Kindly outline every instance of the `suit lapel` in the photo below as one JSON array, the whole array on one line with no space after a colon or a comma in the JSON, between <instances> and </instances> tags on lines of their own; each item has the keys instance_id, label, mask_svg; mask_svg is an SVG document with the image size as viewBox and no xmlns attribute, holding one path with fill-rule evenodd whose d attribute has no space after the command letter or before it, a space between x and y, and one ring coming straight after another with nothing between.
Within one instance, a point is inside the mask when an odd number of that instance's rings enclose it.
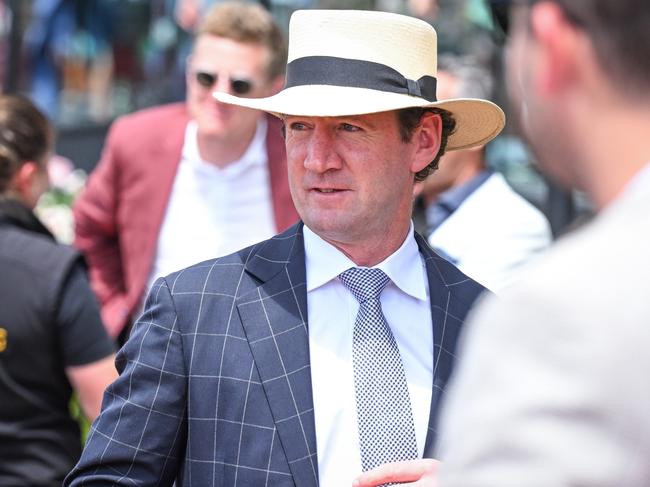
<instances>
[{"instance_id":1,"label":"suit lapel","mask_svg":"<svg viewBox=\"0 0 650 487\"><path fill-rule=\"evenodd\" d=\"M423 456L428 459L433 457L437 434L437 421L440 405L445 388L453 367L458 337L466 314L476 297L483 291L482 287L463 274L450 263L435 253L421 236L416 233L416 241L425 260L428 278L433 331L433 375L432 394L428 427Z\"/></svg>"},{"instance_id":2,"label":"suit lapel","mask_svg":"<svg viewBox=\"0 0 650 487\"><path fill-rule=\"evenodd\" d=\"M316 487L318 483L318 471L308 336L305 264L301 222L268 242L252 257L246 267L246 271L262 283L255 290L237 298L237 307L274 419L278 434L289 463L296 487ZM464 275L452 265L432 251L423 238L416 234L416 240L425 261L429 285L434 340L432 396L428 428L423 457L433 457L436 438L436 426L440 402L453 365L456 343L466 313L483 288Z\"/></svg>"},{"instance_id":3,"label":"suit lapel","mask_svg":"<svg viewBox=\"0 0 650 487\"><path fill-rule=\"evenodd\" d=\"M282 446L286 454L296 487L316 487L318 483L318 472L307 324L307 306L304 249L301 223L266 243L247 265L247 271L262 282L259 287L237 299L237 307L271 410Z\"/></svg>"}]
</instances>

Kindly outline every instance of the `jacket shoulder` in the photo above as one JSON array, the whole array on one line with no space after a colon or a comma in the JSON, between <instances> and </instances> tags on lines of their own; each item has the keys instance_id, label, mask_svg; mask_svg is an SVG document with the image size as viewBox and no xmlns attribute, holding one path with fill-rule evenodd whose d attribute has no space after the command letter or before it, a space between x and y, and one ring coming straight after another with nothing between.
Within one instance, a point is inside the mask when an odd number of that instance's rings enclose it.
<instances>
[{"instance_id":1,"label":"jacket shoulder","mask_svg":"<svg viewBox=\"0 0 650 487\"><path fill-rule=\"evenodd\" d=\"M111 132L114 136L119 134L128 137L132 138L135 132L139 136L149 134L160 139L161 129L163 130L171 124L179 123L184 126L190 118L184 103L173 103L148 108L129 114L118 117L113 123L111 127Z\"/></svg>"},{"instance_id":2,"label":"jacket shoulder","mask_svg":"<svg viewBox=\"0 0 650 487\"><path fill-rule=\"evenodd\" d=\"M8 268L20 269L20 276L29 275L43 284L53 284L55 289L58 285L60 280L66 277L73 264L79 261L83 263L83 259L79 251L68 245L60 244L45 236L21 229L2 226L0 230L0 267L4 267L4 272L8 272Z\"/></svg>"},{"instance_id":3,"label":"jacket shoulder","mask_svg":"<svg viewBox=\"0 0 650 487\"><path fill-rule=\"evenodd\" d=\"M294 253L294 246L301 241L302 227L301 223L297 223L285 231L273 237L225 256L203 261L169 275L164 278L172 293L201 289L207 292L231 293L233 295L241 296L259 285L262 281L270 278L275 273L286 266Z\"/></svg>"},{"instance_id":4,"label":"jacket shoulder","mask_svg":"<svg viewBox=\"0 0 650 487\"><path fill-rule=\"evenodd\" d=\"M487 290L484 286L465 274L455 265L444 258L437 255L431 258L431 262L436 269L439 275L447 287L454 294L468 302L472 302L482 293Z\"/></svg>"},{"instance_id":5,"label":"jacket shoulder","mask_svg":"<svg viewBox=\"0 0 650 487\"><path fill-rule=\"evenodd\" d=\"M54 254L57 259L64 258L77 258L81 255L77 250L68 245L61 244L44 235L40 235L33 232L7 226L2 226L0 229L0 255L7 257L11 256L17 260L21 260L28 264L38 269L39 263L32 260L34 255L48 256Z\"/></svg>"},{"instance_id":6,"label":"jacket shoulder","mask_svg":"<svg viewBox=\"0 0 650 487\"><path fill-rule=\"evenodd\" d=\"M466 305L471 306L481 294L487 290L484 286L465 274L452 263L434 251L423 237L416 233L416 239L424 259L427 270L431 279L435 279L460 301Z\"/></svg>"},{"instance_id":7,"label":"jacket shoulder","mask_svg":"<svg viewBox=\"0 0 650 487\"><path fill-rule=\"evenodd\" d=\"M494 229L506 229L511 233L528 232L532 229L550 233L550 227L544 215L540 210L512 188L501 173L495 173L464 202L457 211L460 215L474 216L477 223L482 220L484 225Z\"/></svg>"}]
</instances>

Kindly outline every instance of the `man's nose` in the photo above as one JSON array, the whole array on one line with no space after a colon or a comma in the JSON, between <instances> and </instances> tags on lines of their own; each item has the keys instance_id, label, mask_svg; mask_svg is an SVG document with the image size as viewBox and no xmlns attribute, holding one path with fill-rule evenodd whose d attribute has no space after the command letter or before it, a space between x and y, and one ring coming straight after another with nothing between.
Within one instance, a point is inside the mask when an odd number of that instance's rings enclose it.
<instances>
[{"instance_id":1,"label":"man's nose","mask_svg":"<svg viewBox=\"0 0 650 487\"><path fill-rule=\"evenodd\" d=\"M223 74L219 74L216 79L213 85L213 90L220 92L230 93L230 78Z\"/></svg>"},{"instance_id":2,"label":"man's nose","mask_svg":"<svg viewBox=\"0 0 650 487\"><path fill-rule=\"evenodd\" d=\"M316 126L313 130L312 134L309 140L304 163L306 169L319 173L323 173L332 169L339 169L342 165L342 160L338 153L334 135L328 127L320 127Z\"/></svg>"}]
</instances>

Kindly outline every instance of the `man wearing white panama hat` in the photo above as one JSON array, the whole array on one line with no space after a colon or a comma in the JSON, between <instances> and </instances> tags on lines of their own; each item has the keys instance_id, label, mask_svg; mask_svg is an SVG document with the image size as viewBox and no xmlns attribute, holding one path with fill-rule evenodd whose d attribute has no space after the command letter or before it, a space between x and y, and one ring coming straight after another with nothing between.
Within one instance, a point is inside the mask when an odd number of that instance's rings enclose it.
<instances>
[{"instance_id":1,"label":"man wearing white panama hat","mask_svg":"<svg viewBox=\"0 0 650 487\"><path fill-rule=\"evenodd\" d=\"M470 99L435 101L436 34L427 23L408 17L380 12L311 10L295 12L291 19L287 84L277 96L247 100L219 92L213 94L219 101L268 111L284 121L291 194L302 221L283 234L231 255L199 264L156 281L150 293L144 313L117 359L122 376L108 390L104 410L95 424L80 462L65 485L132 485L134 480L146 485L264 485L308 487L349 485L360 472L392 460L431 457L435 443L438 406L453 365L457 337L467 313L483 288L436 254L415 234L410 220L414 183L433 171L442 152L486 143L500 131L505 121L502 111L490 102Z\"/></svg>"}]
</instances>

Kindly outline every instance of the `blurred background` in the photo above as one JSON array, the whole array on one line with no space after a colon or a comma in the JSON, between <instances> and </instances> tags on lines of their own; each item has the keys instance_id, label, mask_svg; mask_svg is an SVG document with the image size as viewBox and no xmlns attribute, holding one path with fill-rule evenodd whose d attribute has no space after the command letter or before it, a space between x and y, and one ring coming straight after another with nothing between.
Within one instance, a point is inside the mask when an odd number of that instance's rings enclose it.
<instances>
[{"instance_id":1,"label":"blurred background","mask_svg":"<svg viewBox=\"0 0 650 487\"><path fill-rule=\"evenodd\" d=\"M145 107L184 99L184 68L191 41L191 33L203 11L219 0L0 0L0 89L4 92L18 92L28 95L54 122L58 132L57 153L51 169L53 187L40 206L41 216L62 241L70 241L72 237L68 208L98 160L108 126L116 117ZM489 166L503 174L513 188L545 213L556 236L589 216L589 204L578 194L569 194L552 185L536 170L533 157L519 135L516 115L508 108L501 68L503 53L503 35L490 4L483 0L260 0L287 30L291 12L303 8L328 8L371 9L403 13L419 17L431 23L437 29L440 55L468 56L491 69L496 80L492 98L508 112L508 124L505 132L488 146L487 157Z\"/></svg>"}]
</instances>

